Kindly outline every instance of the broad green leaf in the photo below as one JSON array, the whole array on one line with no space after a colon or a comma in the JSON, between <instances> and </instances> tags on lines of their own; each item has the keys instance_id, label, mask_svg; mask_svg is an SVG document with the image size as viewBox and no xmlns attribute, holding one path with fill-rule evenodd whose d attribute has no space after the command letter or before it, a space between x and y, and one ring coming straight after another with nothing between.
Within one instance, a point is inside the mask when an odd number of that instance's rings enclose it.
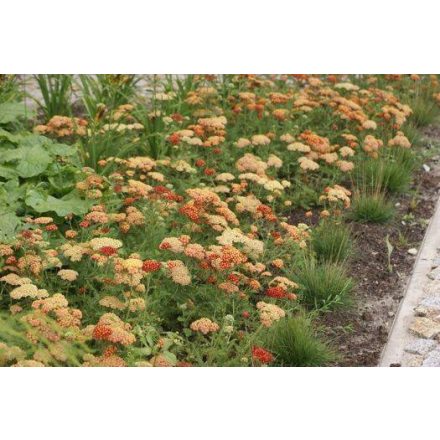
<instances>
[{"instance_id":1,"label":"broad green leaf","mask_svg":"<svg viewBox=\"0 0 440 440\"><path fill-rule=\"evenodd\" d=\"M52 144L53 142L52 140L44 136L32 133L30 133L25 136L22 139L19 146L22 147L26 147L28 148L38 146L42 147L46 147Z\"/></svg>"},{"instance_id":2,"label":"broad green leaf","mask_svg":"<svg viewBox=\"0 0 440 440\"><path fill-rule=\"evenodd\" d=\"M15 233L16 229L21 222L20 218L16 216L14 212L0 212L0 241L8 241L12 239Z\"/></svg>"},{"instance_id":3,"label":"broad green leaf","mask_svg":"<svg viewBox=\"0 0 440 440\"><path fill-rule=\"evenodd\" d=\"M3 162L19 161L15 169L20 177L27 178L37 176L45 171L52 159L48 153L43 147L37 145L32 147L20 147L14 150L9 150L4 153L0 159Z\"/></svg>"},{"instance_id":4,"label":"broad green leaf","mask_svg":"<svg viewBox=\"0 0 440 440\"><path fill-rule=\"evenodd\" d=\"M15 149L10 149L3 151L0 157L0 162L2 163L14 161L19 160L21 157L22 152L17 148L13 148Z\"/></svg>"},{"instance_id":5,"label":"broad green leaf","mask_svg":"<svg viewBox=\"0 0 440 440\"><path fill-rule=\"evenodd\" d=\"M17 119L22 118L27 116L28 117L33 115L33 111L27 109L24 102L8 102L0 104L0 124L5 124L16 121Z\"/></svg>"},{"instance_id":6,"label":"broad green leaf","mask_svg":"<svg viewBox=\"0 0 440 440\"><path fill-rule=\"evenodd\" d=\"M46 172L47 177L48 175L48 180L53 190L66 194L68 192L73 190L76 182L77 169L71 166L64 166L54 162L55 163L50 164Z\"/></svg>"},{"instance_id":7,"label":"broad green leaf","mask_svg":"<svg viewBox=\"0 0 440 440\"><path fill-rule=\"evenodd\" d=\"M25 201L26 205L32 208L39 213L54 212L61 217L71 214L80 215L87 213L92 203L91 201L83 200L78 197L74 193L70 193L64 197L60 199L50 196L48 196L36 190L31 190L27 193Z\"/></svg>"},{"instance_id":8,"label":"broad green leaf","mask_svg":"<svg viewBox=\"0 0 440 440\"><path fill-rule=\"evenodd\" d=\"M2 128L0 128L0 139L5 139L10 142L14 144L17 144L22 138L23 137L19 134L14 134L7 131Z\"/></svg>"},{"instance_id":9,"label":"broad green leaf","mask_svg":"<svg viewBox=\"0 0 440 440\"><path fill-rule=\"evenodd\" d=\"M131 352L136 353L137 356L150 356L152 352L152 349L149 347L145 347L137 348L133 347L130 351L133 351Z\"/></svg>"},{"instance_id":10,"label":"broad green leaf","mask_svg":"<svg viewBox=\"0 0 440 440\"><path fill-rule=\"evenodd\" d=\"M12 212L16 212L18 210L22 210L23 204L20 200L24 199L26 189L26 185L20 185L17 179L13 179L8 181L4 183L0 183L0 213Z\"/></svg>"},{"instance_id":11,"label":"broad green leaf","mask_svg":"<svg viewBox=\"0 0 440 440\"><path fill-rule=\"evenodd\" d=\"M169 363L174 366L177 362L177 360L176 356L172 353L168 351L164 351L162 354Z\"/></svg>"},{"instance_id":12,"label":"broad green leaf","mask_svg":"<svg viewBox=\"0 0 440 440\"><path fill-rule=\"evenodd\" d=\"M8 202L14 202L19 199L24 199L27 187L26 183L21 185L18 179L14 179L6 182L0 186L0 190L4 190Z\"/></svg>"},{"instance_id":13,"label":"broad green leaf","mask_svg":"<svg viewBox=\"0 0 440 440\"><path fill-rule=\"evenodd\" d=\"M21 177L27 178L28 177L32 177L40 174L44 172L51 161L51 157L43 147L35 146L36 147L28 148L24 147L21 149L23 152L22 158L20 160L17 167L17 171Z\"/></svg>"},{"instance_id":14,"label":"broad green leaf","mask_svg":"<svg viewBox=\"0 0 440 440\"><path fill-rule=\"evenodd\" d=\"M65 157L74 155L77 153L77 149L75 147L68 145L59 143L47 145L47 150L48 150L50 154L60 156L65 156Z\"/></svg>"},{"instance_id":15,"label":"broad green leaf","mask_svg":"<svg viewBox=\"0 0 440 440\"><path fill-rule=\"evenodd\" d=\"M13 179L19 176L16 170L12 167L11 167L0 165L0 177L6 179Z\"/></svg>"}]
</instances>

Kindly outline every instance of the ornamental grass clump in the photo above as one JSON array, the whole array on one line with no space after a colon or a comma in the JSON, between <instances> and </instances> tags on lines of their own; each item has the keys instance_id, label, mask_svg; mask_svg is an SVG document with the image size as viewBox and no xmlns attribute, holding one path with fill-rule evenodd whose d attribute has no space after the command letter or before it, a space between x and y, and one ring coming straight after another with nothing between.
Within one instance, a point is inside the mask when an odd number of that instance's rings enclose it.
<instances>
[{"instance_id":1,"label":"ornamental grass clump","mask_svg":"<svg viewBox=\"0 0 440 440\"><path fill-rule=\"evenodd\" d=\"M304 315L298 315L277 321L269 330L265 338L265 345L274 356L274 365L293 367L309 367L326 366L337 358L333 349L325 342L319 338L314 330L310 319Z\"/></svg>"},{"instance_id":2,"label":"ornamental grass clump","mask_svg":"<svg viewBox=\"0 0 440 440\"><path fill-rule=\"evenodd\" d=\"M383 168L384 180L384 185L386 190L390 193L404 193L408 188L410 184L411 180L411 171L404 167L401 163L397 162L387 162Z\"/></svg>"},{"instance_id":3,"label":"ornamental grass clump","mask_svg":"<svg viewBox=\"0 0 440 440\"><path fill-rule=\"evenodd\" d=\"M375 223L382 224L391 220L394 214L394 208L391 201L388 200L383 192L375 191L368 191L364 192L359 192L355 193L352 203L352 208L350 214L350 218L355 221L361 223Z\"/></svg>"},{"instance_id":4,"label":"ornamental grass clump","mask_svg":"<svg viewBox=\"0 0 440 440\"><path fill-rule=\"evenodd\" d=\"M352 301L351 294L354 287L354 283L352 279L347 276L344 266L329 262L319 264L314 258L306 258L297 272L296 280L300 286L299 293L300 301L310 309L316 309L327 310L349 305Z\"/></svg>"},{"instance_id":5,"label":"ornamental grass clump","mask_svg":"<svg viewBox=\"0 0 440 440\"><path fill-rule=\"evenodd\" d=\"M424 127L432 123L439 113L438 106L423 93L419 93L414 97L410 103L410 105L413 111L411 119L417 127Z\"/></svg>"},{"instance_id":6,"label":"ornamental grass clump","mask_svg":"<svg viewBox=\"0 0 440 440\"><path fill-rule=\"evenodd\" d=\"M337 263L346 261L351 256L353 245L350 227L342 223L328 221L324 221L322 224L312 230L312 246L318 260L318 261L323 262Z\"/></svg>"},{"instance_id":7,"label":"ornamental grass clump","mask_svg":"<svg viewBox=\"0 0 440 440\"><path fill-rule=\"evenodd\" d=\"M392 194L404 193L408 188L411 182L411 176L415 166L414 154L410 149L399 147L393 148L387 148L382 150L381 155L378 159L371 158L360 160L353 175L353 183L355 187L360 188L366 192L368 191L385 192Z\"/></svg>"},{"instance_id":8,"label":"ornamental grass clump","mask_svg":"<svg viewBox=\"0 0 440 440\"><path fill-rule=\"evenodd\" d=\"M361 180L363 184L372 188L383 188L384 191L391 193L403 193L408 187L411 180L411 170L410 165L407 161L408 159L404 158L400 161L390 158L388 161L370 160L366 162L363 168L363 176L358 180Z\"/></svg>"}]
</instances>

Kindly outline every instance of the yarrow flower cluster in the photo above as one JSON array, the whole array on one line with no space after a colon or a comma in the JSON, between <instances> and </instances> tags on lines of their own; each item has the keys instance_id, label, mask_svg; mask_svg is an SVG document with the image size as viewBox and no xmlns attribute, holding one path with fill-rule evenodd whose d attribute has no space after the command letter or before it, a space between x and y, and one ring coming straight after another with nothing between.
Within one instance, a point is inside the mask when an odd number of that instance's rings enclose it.
<instances>
[{"instance_id":1,"label":"yarrow flower cluster","mask_svg":"<svg viewBox=\"0 0 440 440\"><path fill-rule=\"evenodd\" d=\"M123 345L132 345L136 340L135 336L130 331L131 327L128 323L124 323L118 316L112 313L106 313L101 316L97 324L91 328L92 332L92 337L97 340L102 340Z\"/></svg>"},{"instance_id":2,"label":"yarrow flower cluster","mask_svg":"<svg viewBox=\"0 0 440 440\"><path fill-rule=\"evenodd\" d=\"M184 263L180 260L170 260L166 262L166 267L171 278L175 283L184 286L191 284L191 277L189 272L187 268Z\"/></svg>"},{"instance_id":3,"label":"yarrow flower cluster","mask_svg":"<svg viewBox=\"0 0 440 440\"><path fill-rule=\"evenodd\" d=\"M60 278L66 281L75 281L77 278L79 274L77 271L66 269L61 269L57 274Z\"/></svg>"},{"instance_id":4,"label":"yarrow flower cluster","mask_svg":"<svg viewBox=\"0 0 440 440\"><path fill-rule=\"evenodd\" d=\"M270 327L273 323L286 316L285 310L275 305L261 301L256 304L256 306L260 313L260 320L263 326Z\"/></svg>"},{"instance_id":5,"label":"yarrow flower cluster","mask_svg":"<svg viewBox=\"0 0 440 440\"><path fill-rule=\"evenodd\" d=\"M23 284L13 289L10 293L10 298L17 300L24 298L46 298L49 294L46 289L40 289L33 284Z\"/></svg>"},{"instance_id":6,"label":"yarrow flower cluster","mask_svg":"<svg viewBox=\"0 0 440 440\"><path fill-rule=\"evenodd\" d=\"M214 322L207 318L201 318L191 323L190 327L193 331L201 333L204 335L211 333L217 332L220 328L218 324Z\"/></svg>"}]
</instances>

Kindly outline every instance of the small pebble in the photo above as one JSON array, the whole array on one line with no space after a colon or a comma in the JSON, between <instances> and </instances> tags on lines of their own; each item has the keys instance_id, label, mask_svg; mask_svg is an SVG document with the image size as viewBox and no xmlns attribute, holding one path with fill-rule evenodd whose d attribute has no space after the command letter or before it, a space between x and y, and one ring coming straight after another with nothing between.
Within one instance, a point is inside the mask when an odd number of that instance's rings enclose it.
<instances>
[{"instance_id":1,"label":"small pebble","mask_svg":"<svg viewBox=\"0 0 440 440\"><path fill-rule=\"evenodd\" d=\"M423 168L425 172L429 172L430 171L430 167L428 165L424 164L423 163Z\"/></svg>"},{"instance_id":2,"label":"small pebble","mask_svg":"<svg viewBox=\"0 0 440 440\"><path fill-rule=\"evenodd\" d=\"M417 255L418 251L416 248L411 248L407 250L408 254L413 255L413 256Z\"/></svg>"}]
</instances>

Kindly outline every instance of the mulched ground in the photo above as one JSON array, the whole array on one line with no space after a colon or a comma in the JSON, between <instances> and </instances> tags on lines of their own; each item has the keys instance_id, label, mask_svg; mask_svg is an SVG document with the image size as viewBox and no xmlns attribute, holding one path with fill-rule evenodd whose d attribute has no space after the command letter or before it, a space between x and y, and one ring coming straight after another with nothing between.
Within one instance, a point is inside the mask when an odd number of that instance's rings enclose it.
<instances>
[{"instance_id":1,"label":"mulched ground","mask_svg":"<svg viewBox=\"0 0 440 440\"><path fill-rule=\"evenodd\" d=\"M355 294L355 306L348 310L325 313L319 320L319 324L342 356L336 365L343 366L376 366L392 325L393 320L403 295L416 258L408 253L409 248L419 248L427 228L429 221L433 214L440 190L440 157L436 156L425 163L430 167L430 172L420 169L413 178L412 193L403 196L396 200L398 204L394 221L386 225L364 224L352 224L356 245L355 254L348 266L349 273L357 282ZM440 139L440 127L431 126L423 130L426 147L434 140L438 143ZM386 235L394 247L391 257L392 273L389 269Z\"/></svg>"}]
</instances>

